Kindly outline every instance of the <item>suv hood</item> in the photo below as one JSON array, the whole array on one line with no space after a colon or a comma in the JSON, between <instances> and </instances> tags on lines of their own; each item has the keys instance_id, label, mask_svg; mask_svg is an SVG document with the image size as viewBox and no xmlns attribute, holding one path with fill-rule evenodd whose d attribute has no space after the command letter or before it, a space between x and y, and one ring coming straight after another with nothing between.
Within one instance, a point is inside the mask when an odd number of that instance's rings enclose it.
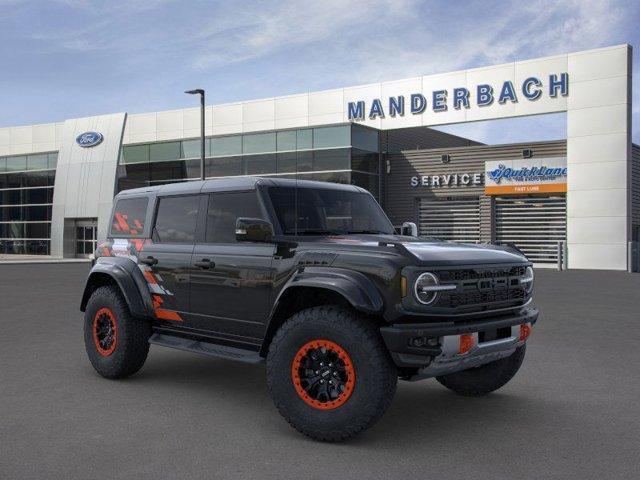
<instances>
[{"instance_id":1,"label":"suv hood","mask_svg":"<svg viewBox=\"0 0 640 480\"><path fill-rule=\"evenodd\" d=\"M299 238L299 241L307 241L346 245L353 247L374 248L379 248L379 242L399 244L420 263L424 262L430 265L477 264L507 264L529 262L524 255L511 247L486 244L467 244L452 242L393 235L336 235L338 236L308 237L303 239Z\"/></svg>"},{"instance_id":2,"label":"suv hood","mask_svg":"<svg viewBox=\"0 0 640 480\"><path fill-rule=\"evenodd\" d=\"M470 264L521 263L527 261L526 257L514 249L507 247L491 245L462 244L451 242L444 242L407 242L402 244L405 248L422 262L427 262L434 265L439 264L461 263Z\"/></svg>"}]
</instances>

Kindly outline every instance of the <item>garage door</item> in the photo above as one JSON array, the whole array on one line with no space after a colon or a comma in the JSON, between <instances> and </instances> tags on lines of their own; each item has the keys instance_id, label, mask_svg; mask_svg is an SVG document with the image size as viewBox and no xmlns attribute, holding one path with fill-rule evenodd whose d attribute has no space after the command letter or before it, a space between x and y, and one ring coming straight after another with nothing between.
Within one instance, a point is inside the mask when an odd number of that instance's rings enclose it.
<instances>
[{"instance_id":1,"label":"garage door","mask_svg":"<svg viewBox=\"0 0 640 480\"><path fill-rule=\"evenodd\" d=\"M419 225L420 234L424 236L430 236L445 240L469 243L479 243L480 233L479 196L462 196L460 197L449 197L445 199L420 199Z\"/></svg>"},{"instance_id":2,"label":"garage door","mask_svg":"<svg viewBox=\"0 0 640 480\"><path fill-rule=\"evenodd\" d=\"M557 263L558 257L558 242L566 242L566 195L547 197L510 197L495 197L496 242L501 243L514 243L532 262L541 263Z\"/></svg>"}]
</instances>

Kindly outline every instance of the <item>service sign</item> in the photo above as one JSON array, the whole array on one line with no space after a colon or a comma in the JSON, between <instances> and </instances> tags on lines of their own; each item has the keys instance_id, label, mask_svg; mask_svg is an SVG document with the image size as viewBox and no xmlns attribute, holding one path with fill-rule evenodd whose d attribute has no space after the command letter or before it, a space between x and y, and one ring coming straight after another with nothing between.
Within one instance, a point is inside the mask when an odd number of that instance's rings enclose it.
<instances>
[{"instance_id":1,"label":"service sign","mask_svg":"<svg viewBox=\"0 0 640 480\"><path fill-rule=\"evenodd\" d=\"M485 195L498 195L544 193L558 193L567 191L567 164L566 157L548 157L546 158L538 158L511 160L489 161L485 163Z\"/></svg>"}]
</instances>

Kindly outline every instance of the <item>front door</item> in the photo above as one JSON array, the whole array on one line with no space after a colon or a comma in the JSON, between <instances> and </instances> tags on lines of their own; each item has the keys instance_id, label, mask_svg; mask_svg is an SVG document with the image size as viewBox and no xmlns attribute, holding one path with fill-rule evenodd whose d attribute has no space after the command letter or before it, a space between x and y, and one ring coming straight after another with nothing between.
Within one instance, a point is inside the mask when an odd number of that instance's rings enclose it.
<instances>
[{"instance_id":1,"label":"front door","mask_svg":"<svg viewBox=\"0 0 640 480\"><path fill-rule=\"evenodd\" d=\"M208 201L205 242L196 244L193 254L191 282L191 314L189 318L194 328L202 329L219 338L255 345L263 335L269 311L269 300L272 282L272 263L276 245L267 243L236 242L235 225L237 217L265 218L259 203L256 191L210 194Z\"/></svg>"},{"instance_id":2,"label":"front door","mask_svg":"<svg viewBox=\"0 0 640 480\"><path fill-rule=\"evenodd\" d=\"M152 236L152 243L145 246L140 255L140 260L151 274L145 273L152 295L156 317L164 323L175 325L183 325L189 310L189 288L191 261L195 239L200 199L199 195L162 197L158 199L157 213Z\"/></svg>"},{"instance_id":3,"label":"front door","mask_svg":"<svg viewBox=\"0 0 640 480\"><path fill-rule=\"evenodd\" d=\"M76 249L75 251L76 257L88 257L95 252L97 244L97 219L90 219L88 220L76 220L75 224L76 236Z\"/></svg>"}]
</instances>

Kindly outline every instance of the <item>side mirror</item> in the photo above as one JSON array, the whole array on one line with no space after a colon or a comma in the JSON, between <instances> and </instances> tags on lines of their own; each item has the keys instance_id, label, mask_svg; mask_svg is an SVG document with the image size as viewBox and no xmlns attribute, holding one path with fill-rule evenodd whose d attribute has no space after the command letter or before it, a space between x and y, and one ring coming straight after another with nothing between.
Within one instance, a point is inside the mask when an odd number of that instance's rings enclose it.
<instances>
[{"instance_id":1,"label":"side mirror","mask_svg":"<svg viewBox=\"0 0 640 480\"><path fill-rule=\"evenodd\" d=\"M274 234L273 227L271 223L265 220L253 218L245 218L241 217L236 220L235 232L237 241L260 242L270 242Z\"/></svg>"},{"instance_id":2,"label":"side mirror","mask_svg":"<svg viewBox=\"0 0 640 480\"><path fill-rule=\"evenodd\" d=\"M418 236L418 231L417 226L415 223L411 222L405 222L402 224L401 231L401 235L416 237Z\"/></svg>"}]
</instances>

